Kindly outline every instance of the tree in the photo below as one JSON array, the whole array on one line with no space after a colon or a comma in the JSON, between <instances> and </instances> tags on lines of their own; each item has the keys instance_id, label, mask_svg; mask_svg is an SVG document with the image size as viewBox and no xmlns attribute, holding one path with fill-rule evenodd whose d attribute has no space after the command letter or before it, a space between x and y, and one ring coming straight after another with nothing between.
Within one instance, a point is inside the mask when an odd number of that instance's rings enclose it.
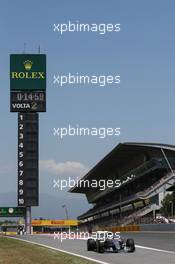
<instances>
[{"instance_id":1,"label":"tree","mask_svg":"<svg viewBox=\"0 0 175 264\"><path fill-rule=\"evenodd\" d=\"M174 192L170 194L169 192L162 201L162 203L161 201L162 206L160 210L161 213L166 217L171 216L172 212L172 202L173 204L173 211L174 213L175 203L175 194Z\"/></svg>"}]
</instances>

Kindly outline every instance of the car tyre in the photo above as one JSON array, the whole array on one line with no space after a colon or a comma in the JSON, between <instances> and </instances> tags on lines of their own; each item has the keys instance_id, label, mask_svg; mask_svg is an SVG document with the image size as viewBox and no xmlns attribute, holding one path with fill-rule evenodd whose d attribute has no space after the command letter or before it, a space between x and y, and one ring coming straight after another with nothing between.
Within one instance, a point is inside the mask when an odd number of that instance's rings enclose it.
<instances>
[{"instance_id":1,"label":"car tyre","mask_svg":"<svg viewBox=\"0 0 175 264\"><path fill-rule=\"evenodd\" d=\"M96 245L97 243L97 252L100 253L104 253L105 249L104 248L104 242L101 242L97 240Z\"/></svg>"},{"instance_id":2,"label":"car tyre","mask_svg":"<svg viewBox=\"0 0 175 264\"><path fill-rule=\"evenodd\" d=\"M88 239L87 242L87 251L94 251L95 249L95 240L93 239Z\"/></svg>"},{"instance_id":3,"label":"car tyre","mask_svg":"<svg viewBox=\"0 0 175 264\"><path fill-rule=\"evenodd\" d=\"M127 239L126 244L127 249L128 247L128 252L132 253L133 252L135 251L135 244L133 239Z\"/></svg>"}]
</instances>

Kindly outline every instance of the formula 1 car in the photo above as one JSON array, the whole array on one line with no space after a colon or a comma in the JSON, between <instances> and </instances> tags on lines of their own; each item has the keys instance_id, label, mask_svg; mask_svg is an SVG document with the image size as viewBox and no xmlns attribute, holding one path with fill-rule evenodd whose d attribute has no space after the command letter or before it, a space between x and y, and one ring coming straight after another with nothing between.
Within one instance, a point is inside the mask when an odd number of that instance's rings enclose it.
<instances>
[{"instance_id":1,"label":"formula 1 car","mask_svg":"<svg viewBox=\"0 0 175 264\"><path fill-rule=\"evenodd\" d=\"M126 253L131 253L135 251L135 244L133 239L127 239L121 238L120 233L118 232L113 234L112 232L106 231L97 231L95 237L91 235L91 236L87 241L87 250L90 251L95 251L99 253L109 252L113 252L117 253L121 251L128 252Z\"/></svg>"}]
</instances>

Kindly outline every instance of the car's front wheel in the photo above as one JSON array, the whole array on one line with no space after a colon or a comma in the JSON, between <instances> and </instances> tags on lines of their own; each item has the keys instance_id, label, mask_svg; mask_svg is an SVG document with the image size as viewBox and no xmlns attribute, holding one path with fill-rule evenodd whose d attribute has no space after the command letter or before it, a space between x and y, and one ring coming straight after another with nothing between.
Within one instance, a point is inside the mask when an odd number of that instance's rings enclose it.
<instances>
[{"instance_id":1,"label":"car's front wheel","mask_svg":"<svg viewBox=\"0 0 175 264\"><path fill-rule=\"evenodd\" d=\"M104 248L104 242L100 242L99 240L96 241L97 251L99 253L104 253L105 249Z\"/></svg>"},{"instance_id":2,"label":"car's front wheel","mask_svg":"<svg viewBox=\"0 0 175 264\"><path fill-rule=\"evenodd\" d=\"M94 239L88 239L87 242L87 251L94 251L95 250L95 246L96 244Z\"/></svg>"},{"instance_id":3,"label":"car's front wheel","mask_svg":"<svg viewBox=\"0 0 175 264\"><path fill-rule=\"evenodd\" d=\"M135 251L135 244L133 239L127 239L126 244L126 246L128 250L128 252L132 252L131 253Z\"/></svg>"}]
</instances>

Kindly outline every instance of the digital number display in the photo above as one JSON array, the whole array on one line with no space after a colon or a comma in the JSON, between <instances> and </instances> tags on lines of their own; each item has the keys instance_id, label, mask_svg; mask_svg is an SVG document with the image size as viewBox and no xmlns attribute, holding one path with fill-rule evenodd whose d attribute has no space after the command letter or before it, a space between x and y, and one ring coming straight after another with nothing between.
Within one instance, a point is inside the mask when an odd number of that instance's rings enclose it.
<instances>
[{"instance_id":1,"label":"digital number display","mask_svg":"<svg viewBox=\"0 0 175 264\"><path fill-rule=\"evenodd\" d=\"M38 179L39 175L38 174L38 113L19 113L18 116L18 206L38 206L38 191L39 193Z\"/></svg>"},{"instance_id":2,"label":"digital number display","mask_svg":"<svg viewBox=\"0 0 175 264\"><path fill-rule=\"evenodd\" d=\"M23 206L25 205L24 188L24 156L25 158L24 149L25 151L24 144L24 118L23 114L19 114L18 119L18 206Z\"/></svg>"},{"instance_id":3,"label":"digital number display","mask_svg":"<svg viewBox=\"0 0 175 264\"><path fill-rule=\"evenodd\" d=\"M11 112L45 112L46 110L46 95L45 91L11 91Z\"/></svg>"},{"instance_id":4,"label":"digital number display","mask_svg":"<svg viewBox=\"0 0 175 264\"><path fill-rule=\"evenodd\" d=\"M45 101L45 92L14 92L12 95L12 100L15 101L29 101L27 102L32 101L41 101L41 102Z\"/></svg>"}]
</instances>

